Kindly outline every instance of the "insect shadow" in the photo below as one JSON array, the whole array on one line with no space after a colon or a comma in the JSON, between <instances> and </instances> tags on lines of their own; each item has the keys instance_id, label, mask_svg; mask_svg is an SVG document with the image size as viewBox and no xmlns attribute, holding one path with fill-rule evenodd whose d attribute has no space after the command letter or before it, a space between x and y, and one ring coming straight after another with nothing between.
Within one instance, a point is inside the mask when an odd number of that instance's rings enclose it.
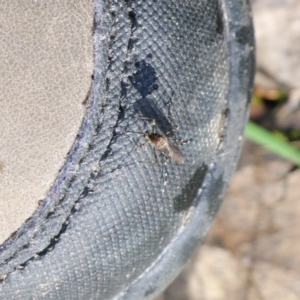
<instances>
[{"instance_id":1,"label":"insect shadow","mask_svg":"<svg viewBox=\"0 0 300 300\"><path fill-rule=\"evenodd\" d=\"M155 120L155 127L159 129L162 132L166 132L171 137L173 137L175 132L176 132L178 127L173 119L171 115L171 102L169 101L163 104L167 110L167 114L165 114L159 109L155 100L151 98L146 97L139 100L134 103L133 107L135 114L140 116L138 118L150 121Z\"/></svg>"}]
</instances>

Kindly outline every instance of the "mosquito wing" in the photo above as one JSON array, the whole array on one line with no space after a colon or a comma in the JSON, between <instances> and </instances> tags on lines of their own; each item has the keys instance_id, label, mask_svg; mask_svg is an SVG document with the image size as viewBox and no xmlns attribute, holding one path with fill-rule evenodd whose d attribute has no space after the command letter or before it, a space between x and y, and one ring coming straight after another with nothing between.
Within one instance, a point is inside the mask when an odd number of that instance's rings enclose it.
<instances>
[{"instance_id":1,"label":"mosquito wing","mask_svg":"<svg viewBox=\"0 0 300 300\"><path fill-rule=\"evenodd\" d=\"M168 152L168 156L170 157L175 161L179 163L183 163L184 162L184 158L182 153L181 152L171 141L167 140L166 147L166 148Z\"/></svg>"}]
</instances>

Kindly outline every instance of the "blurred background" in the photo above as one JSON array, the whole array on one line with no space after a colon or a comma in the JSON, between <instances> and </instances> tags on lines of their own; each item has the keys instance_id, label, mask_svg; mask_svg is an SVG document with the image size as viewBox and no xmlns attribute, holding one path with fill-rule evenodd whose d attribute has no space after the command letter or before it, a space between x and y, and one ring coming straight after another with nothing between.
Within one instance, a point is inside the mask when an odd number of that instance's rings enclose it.
<instances>
[{"instance_id":1,"label":"blurred background","mask_svg":"<svg viewBox=\"0 0 300 300\"><path fill-rule=\"evenodd\" d=\"M293 300L300 299L300 172L298 166L300 166L300 109L300 0L251 0L255 32L257 69L250 113L250 121L247 127L245 141L238 167L233 177L225 199L219 212L203 243L179 277L155 300Z\"/></svg>"}]
</instances>

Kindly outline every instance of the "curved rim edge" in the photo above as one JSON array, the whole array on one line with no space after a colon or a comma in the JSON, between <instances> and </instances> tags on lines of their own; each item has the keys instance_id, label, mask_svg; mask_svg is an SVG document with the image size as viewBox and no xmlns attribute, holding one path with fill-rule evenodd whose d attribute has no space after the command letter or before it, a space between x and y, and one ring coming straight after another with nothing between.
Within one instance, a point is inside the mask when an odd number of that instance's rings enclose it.
<instances>
[{"instance_id":1,"label":"curved rim edge","mask_svg":"<svg viewBox=\"0 0 300 300\"><path fill-rule=\"evenodd\" d=\"M192 214L185 227L174 237L172 241L165 250L148 269L147 269L129 286L112 299L117 300L152 299L165 289L179 274L195 249L199 245L210 226L210 224L221 203L223 197L236 166L243 142L243 134L245 127L245 121L248 117L248 108L253 84L255 59L254 58L254 36L249 1L247 0L222 0L222 7L225 14L225 22L228 40L228 45L230 53L230 81L228 95L228 108L230 112L227 118L226 136L224 138L222 147L217 156L216 162L209 167L209 168L202 187L198 192L196 205ZM241 28L248 28L248 33L247 40L245 45L241 45L237 35ZM243 62L245 63L246 73L244 77L239 76L240 72L240 67ZM211 211L210 200L214 197L219 198L216 205ZM223 151L232 147L232 140L236 140L236 144L235 148L228 152ZM216 189L217 184L219 184L220 190ZM236 2L240 2L238 7ZM225 169L225 165L230 166Z\"/></svg>"}]
</instances>

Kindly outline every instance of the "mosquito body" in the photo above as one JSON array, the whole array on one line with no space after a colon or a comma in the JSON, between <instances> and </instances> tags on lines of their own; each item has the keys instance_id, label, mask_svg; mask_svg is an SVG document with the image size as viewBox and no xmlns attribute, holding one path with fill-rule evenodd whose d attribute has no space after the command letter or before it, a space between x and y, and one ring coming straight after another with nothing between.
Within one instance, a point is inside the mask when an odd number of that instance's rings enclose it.
<instances>
[{"instance_id":1,"label":"mosquito body","mask_svg":"<svg viewBox=\"0 0 300 300\"><path fill-rule=\"evenodd\" d=\"M145 131L143 135L153 147L162 153L166 159L171 158L175 161L179 163L183 163L184 159L183 155L179 149L174 145L166 135L162 135L154 132L154 130L151 131L153 132ZM155 122L153 119L153 129L155 125Z\"/></svg>"}]
</instances>

